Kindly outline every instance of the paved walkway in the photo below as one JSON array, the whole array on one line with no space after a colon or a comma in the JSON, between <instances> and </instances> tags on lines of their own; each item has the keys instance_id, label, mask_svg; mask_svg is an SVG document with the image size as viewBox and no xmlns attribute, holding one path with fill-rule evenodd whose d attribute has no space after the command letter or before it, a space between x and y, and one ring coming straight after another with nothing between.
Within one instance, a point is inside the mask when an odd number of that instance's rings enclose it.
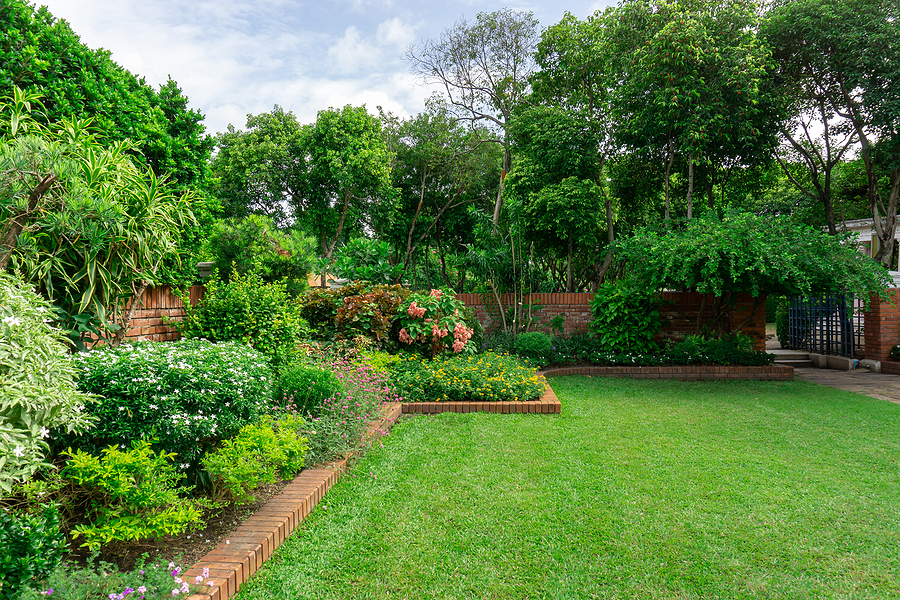
<instances>
[{"instance_id":1,"label":"paved walkway","mask_svg":"<svg viewBox=\"0 0 900 600\"><path fill-rule=\"evenodd\" d=\"M900 376L870 372L864 368L847 371L827 369L805 368L795 368L795 378L869 396L878 399L900 404Z\"/></svg>"}]
</instances>

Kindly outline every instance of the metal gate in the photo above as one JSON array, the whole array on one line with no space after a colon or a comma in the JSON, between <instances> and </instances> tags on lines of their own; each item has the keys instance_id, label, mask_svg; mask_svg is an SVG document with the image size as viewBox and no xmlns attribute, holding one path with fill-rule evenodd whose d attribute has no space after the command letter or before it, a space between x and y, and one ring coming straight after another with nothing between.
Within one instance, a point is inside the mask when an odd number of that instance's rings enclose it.
<instances>
[{"instance_id":1,"label":"metal gate","mask_svg":"<svg viewBox=\"0 0 900 600\"><path fill-rule=\"evenodd\" d=\"M818 298L794 298L790 300L789 311L789 348L824 354L839 355L854 358L858 357L864 349L864 316L862 302L851 295L834 295Z\"/></svg>"}]
</instances>

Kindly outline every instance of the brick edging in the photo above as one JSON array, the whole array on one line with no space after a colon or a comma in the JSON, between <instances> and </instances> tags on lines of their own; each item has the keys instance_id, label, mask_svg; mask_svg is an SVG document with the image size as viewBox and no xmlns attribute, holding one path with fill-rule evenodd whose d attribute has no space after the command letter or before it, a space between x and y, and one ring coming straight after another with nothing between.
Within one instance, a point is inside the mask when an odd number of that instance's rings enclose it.
<instances>
[{"instance_id":1,"label":"brick edging","mask_svg":"<svg viewBox=\"0 0 900 600\"><path fill-rule=\"evenodd\" d=\"M561 404L551 387L545 381L545 390L540 399L529 401L459 401L437 402L402 402L402 414L436 414L448 412L455 413L485 412L507 414L561 414Z\"/></svg>"},{"instance_id":2,"label":"brick edging","mask_svg":"<svg viewBox=\"0 0 900 600\"><path fill-rule=\"evenodd\" d=\"M716 380L764 380L785 381L794 380L794 367L781 365L751 366L705 366L687 365L683 366L622 366L608 367L596 366L566 367L547 370L542 373L546 377L576 375L587 375L603 377L628 377L638 379Z\"/></svg>"},{"instance_id":3,"label":"brick edging","mask_svg":"<svg viewBox=\"0 0 900 600\"><path fill-rule=\"evenodd\" d=\"M204 569L208 569L210 585L205 591L188 596L186 600L226 600L234 596L240 588L265 562L322 499L327 491L336 483L347 467L347 458L329 464L329 468L303 470L278 494L252 515L212 550L180 576L186 581L191 582L198 576L202 576ZM381 419L371 422L367 428L365 439L370 440L378 434L385 435L401 414L401 407L398 402L387 405Z\"/></svg>"},{"instance_id":4,"label":"brick edging","mask_svg":"<svg viewBox=\"0 0 900 600\"><path fill-rule=\"evenodd\" d=\"M886 359L881 361L881 373L886 374L900 375L900 362L892 359Z\"/></svg>"}]
</instances>

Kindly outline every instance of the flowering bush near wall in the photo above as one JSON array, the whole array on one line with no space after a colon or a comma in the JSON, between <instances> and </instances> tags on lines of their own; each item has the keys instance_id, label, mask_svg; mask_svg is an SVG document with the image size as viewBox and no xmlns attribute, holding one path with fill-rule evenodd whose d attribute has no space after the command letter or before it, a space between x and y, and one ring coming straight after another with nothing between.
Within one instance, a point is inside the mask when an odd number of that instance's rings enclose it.
<instances>
[{"instance_id":1,"label":"flowering bush near wall","mask_svg":"<svg viewBox=\"0 0 900 600\"><path fill-rule=\"evenodd\" d=\"M47 439L56 427L70 433L87 429L93 420L84 412L85 404L91 401L91 395L79 392L73 378L75 371L71 364L63 335L49 325L53 316L48 303L37 295L16 276L0 272L0 497L9 492L13 483L27 480L43 464L48 448Z\"/></svg>"},{"instance_id":2,"label":"flowering bush near wall","mask_svg":"<svg viewBox=\"0 0 900 600\"><path fill-rule=\"evenodd\" d=\"M465 305L450 294L434 288L429 294L418 293L411 295L396 315L402 326L399 334L401 342L421 351L427 356L434 357L449 351L456 353L473 353L475 350L470 342L474 330L468 326L460 314Z\"/></svg>"}]
</instances>

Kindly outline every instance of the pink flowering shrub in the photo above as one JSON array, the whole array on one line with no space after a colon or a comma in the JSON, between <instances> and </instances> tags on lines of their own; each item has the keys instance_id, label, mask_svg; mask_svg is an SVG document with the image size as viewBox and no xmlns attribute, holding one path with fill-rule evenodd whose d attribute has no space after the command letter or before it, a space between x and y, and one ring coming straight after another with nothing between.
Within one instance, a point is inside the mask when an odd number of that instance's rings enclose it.
<instances>
[{"instance_id":1,"label":"pink flowering shrub","mask_svg":"<svg viewBox=\"0 0 900 600\"><path fill-rule=\"evenodd\" d=\"M401 326L399 337L400 342L416 349L431 357L437 356L446 352L459 353L474 353L473 345L469 343L474 329L468 327L461 314L464 305L450 294L434 288L429 294L417 293L410 296L397 313L397 319Z\"/></svg>"}]
</instances>

